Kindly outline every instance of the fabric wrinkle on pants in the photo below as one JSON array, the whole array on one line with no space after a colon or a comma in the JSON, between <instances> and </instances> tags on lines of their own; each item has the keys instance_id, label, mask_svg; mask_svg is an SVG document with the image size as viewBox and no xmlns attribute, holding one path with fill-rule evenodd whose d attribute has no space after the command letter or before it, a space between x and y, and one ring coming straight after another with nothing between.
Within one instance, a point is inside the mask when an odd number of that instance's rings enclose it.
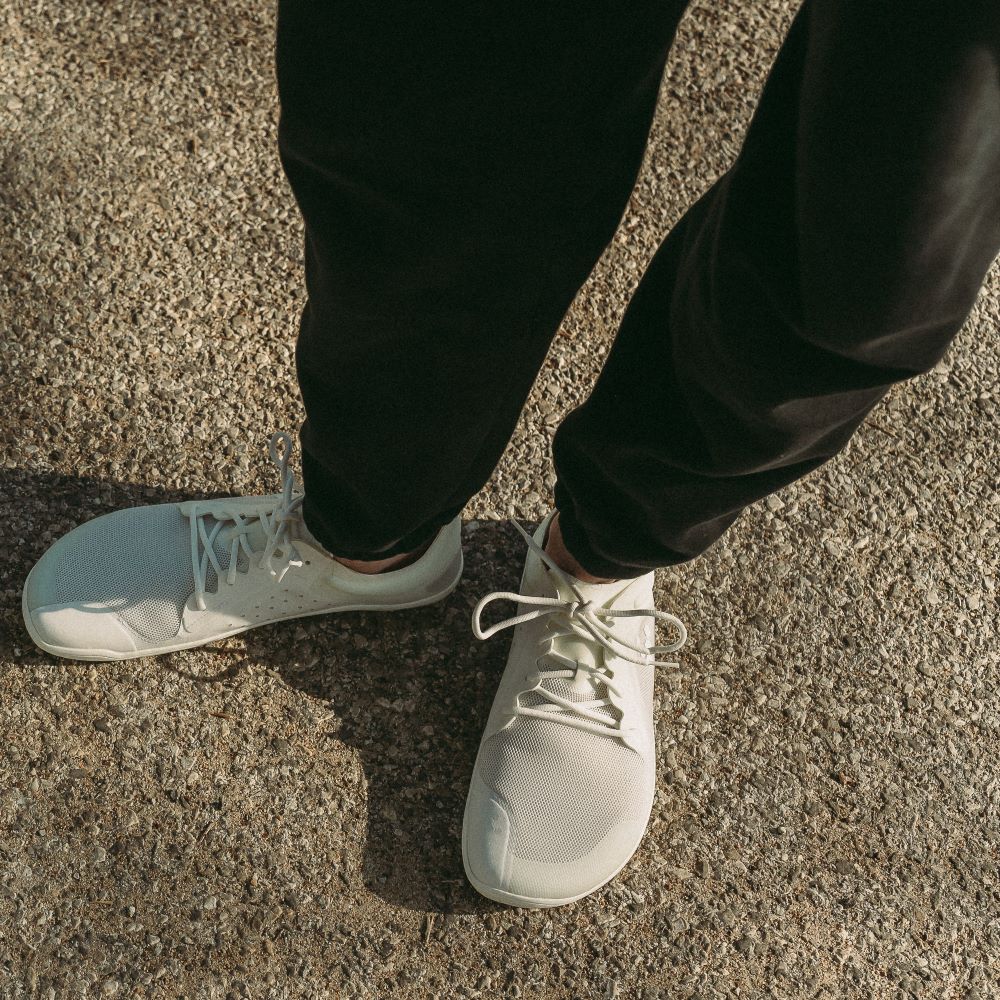
<instances>
[{"instance_id":1,"label":"fabric wrinkle on pants","mask_svg":"<svg viewBox=\"0 0 1000 1000\"><path fill-rule=\"evenodd\" d=\"M487 480L503 452L560 321L621 220L639 169L681 3L466 6L460 18L436 5L324 6L281 0L278 42L281 157L306 223L308 305L302 319L296 362L308 419L302 433L307 523L327 549L349 559L382 558L416 548L456 514ZM557 504L566 545L589 573L630 578L697 556L717 539L747 505L818 467L839 451L891 384L933 368L967 317L1000 243L1000 7L980 0L951 4L806 0L772 68L737 161L667 235L638 286L593 392L558 428L553 444Z\"/></svg>"}]
</instances>

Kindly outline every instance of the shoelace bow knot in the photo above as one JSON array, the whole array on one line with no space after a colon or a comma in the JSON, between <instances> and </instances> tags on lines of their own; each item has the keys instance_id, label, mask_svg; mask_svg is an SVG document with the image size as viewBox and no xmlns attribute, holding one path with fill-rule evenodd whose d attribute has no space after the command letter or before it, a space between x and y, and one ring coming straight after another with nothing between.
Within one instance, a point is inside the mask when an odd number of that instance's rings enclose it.
<instances>
[{"instance_id":1,"label":"shoelace bow knot","mask_svg":"<svg viewBox=\"0 0 1000 1000\"><path fill-rule=\"evenodd\" d=\"M286 432L276 432L269 440L269 454L281 477L282 488L279 499L272 509L259 509L249 513L235 504L228 509L223 501L202 501L185 504L184 511L189 518L191 530L191 552L195 586L194 599L197 610L206 610L205 596L208 567L214 568L218 579L233 585L236 579L239 553L241 549L250 561L258 557L246 537L257 521L268 539L259 559L259 566L266 569L280 583L289 568L303 566L303 561L289 533L290 525L299 519L299 511L305 496L295 491L295 476L288 466L293 446L291 437ZM230 532L230 550L227 570L223 570L215 550L216 537L225 529ZM212 516L217 522L210 531L205 527L204 518ZM284 556L276 567L274 558L280 550ZM283 445L280 455L278 445Z\"/></svg>"},{"instance_id":2,"label":"shoelace bow knot","mask_svg":"<svg viewBox=\"0 0 1000 1000\"><path fill-rule=\"evenodd\" d=\"M553 706L542 708L517 704L514 713L533 716L604 734L610 731L620 732L621 719L614 720L599 711L611 699L612 704L622 694L612 675L600 662L595 665L565 656L555 649L557 639L570 636L594 642L614 656L636 664L676 667L676 662L655 659L656 654L677 652L687 640L686 628L677 616L655 609L617 609L595 606L593 600L585 598L573 581L515 520L514 525L532 550L578 599L568 600L507 592L493 592L483 597L474 608L472 627L477 639L486 639L503 629L546 616L560 615L565 619L565 629L550 629L539 641L540 645L548 643L548 647L535 661L550 660L563 665L559 669L537 672L537 686L530 690ZM678 637L673 643L646 647L632 644L613 634L614 618L642 616L666 622L674 628ZM589 701L572 701L540 685L547 678L571 678L580 670L584 670L595 684L602 683L608 690L610 699L593 699ZM539 605L536 609L502 620L484 631L481 626L481 612L492 600L509 600L519 604Z\"/></svg>"}]
</instances>

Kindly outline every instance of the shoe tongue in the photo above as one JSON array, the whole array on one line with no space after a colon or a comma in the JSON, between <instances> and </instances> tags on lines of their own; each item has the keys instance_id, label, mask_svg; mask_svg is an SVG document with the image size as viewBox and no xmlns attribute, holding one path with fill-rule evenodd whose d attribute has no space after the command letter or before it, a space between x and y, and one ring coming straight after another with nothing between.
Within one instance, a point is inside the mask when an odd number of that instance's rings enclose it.
<instances>
[{"instance_id":1,"label":"shoe tongue","mask_svg":"<svg viewBox=\"0 0 1000 1000\"><path fill-rule=\"evenodd\" d=\"M561 636L556 640L558 651L565 656L595 668L603 666L605 649L596 641L572 636ZM585 698L607 697L606 687L597 677L586 670L579 670L573 679L552 679L546 685L559 685L558 693L567 696L576 695ZM580 597L537 556L534 569L537 576L533 582L539 588L535 592L569 601L578 601ZM595 606L606 606L632 584L632 580L616 581L605 584L591 584L573 579L584 600L592 601Z\"/></svg>"},{"instance_id":2,"label":"shoe tongue","mask_svg":"<svg viewBox=\"0 0 1000 1000\"><path fill-rule=\"evenodd\" d=\"M268 538L262 526L260 519L258 518L250 522L246 535L247 541L255 553L262 553L266 547L268 542Z\"/></svg>"}]
</instances>

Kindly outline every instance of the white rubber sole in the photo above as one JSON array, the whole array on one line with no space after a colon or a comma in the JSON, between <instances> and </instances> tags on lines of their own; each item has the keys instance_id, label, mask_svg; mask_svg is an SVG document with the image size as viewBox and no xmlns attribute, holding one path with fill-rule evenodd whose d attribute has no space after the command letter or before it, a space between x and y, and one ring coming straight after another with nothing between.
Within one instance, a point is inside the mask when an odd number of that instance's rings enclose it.
<instances>
[{"instance_id":1,"label":"white rubber sole","mask_svg":"<svg viewBox=\"0 0 1000 1000\"><path fill-rule=\"evenodd\" d=\"M56 646L43 641L34 628L27 605L28 581L32 577L30 572L22 591L22 615L26 629L34 644L44 651L61 658L90 662L104 662L137 659L162 655L173 652L204 646L258 627L278 622L319 615L362 610L393 611L424 606L438 602L448 596L459 584L464 568L464 554L460 557L458 573L448 586L435 595L415 601L392 604L357 604L286 615L248 624L205 638L178 642L154 648L125 653L117 651L95 649L87 650Z\"/></svg>"},{"instance_id":2,"label":"white rubber sole","mask_svg":"<svg viewBox=\"0 0 1000 1000\"><path fill-rule=\"evenodd\" d=\"M528 897L506 892L480 883L472 874L467 857L466 842L466 830L463 822L462 841L462 850L463 866L468 881L479 894L494 901L513 907L533 909L545 909L572 904L592 894L615 879L630 861L638 849L648 827L644 827L642 833L634 844L625 860L611 875L579 894L559 899Z\"/></svg>"}]
</instances>

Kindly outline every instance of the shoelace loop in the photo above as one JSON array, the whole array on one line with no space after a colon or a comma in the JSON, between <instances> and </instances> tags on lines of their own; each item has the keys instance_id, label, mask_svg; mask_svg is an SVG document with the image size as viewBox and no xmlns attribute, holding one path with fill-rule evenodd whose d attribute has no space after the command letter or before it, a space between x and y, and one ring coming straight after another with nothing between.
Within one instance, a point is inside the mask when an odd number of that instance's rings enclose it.
<instances>
[{"instance_id":1,"label":"shoelace loop","mask_svg":"<svg viewBox=\"0 0 1000 1000\"><path fill-rule=\"evenodd\" d=\"M612 696L621 695L612 673L600 667L568 658L554 649L555 640L563 636L574 636L595 642L615 656L636 664L676 667L676 662L655 659L656 654L677 652L687 640L686 628L677 616L655 609L617 609L595 606L593 600L586 598L573 581L516 521L512 522L529 546L572 592L576 600L525 595L508 591L488 593L477 603L472 620L473 633L480 639L486 639L503 629L546 616L559 615L565 619L566 629L549 631L540 641L551 646L538 659L548 659L563 664L561 669L539 672L539 681L552 677L570 677L578 670L585 670L593 680L604 684ZM569 700L539 685L533 692L552 704L553 709L517 705L515 711L519 714L535 716L606 734L611 730L619 730L621 720L611 720L596 709L605 703L601 698L582 702ZM678 637L673 643L645 647L629 643L612 632L615 618L642 616L670 624ZM509 600L519 604L537 605L535 609L500 621L484 631L481 625L481 612L492 600Z\"/></svg>"},{"instance_id":2,"label":"shoelace loop","mask_svg":"<svg viewBox=\"0 0 1000 1000\"><path fill-rule=\"evenodd\" d=\"M293 444L289 434L278 431L269 440L269 455L280 474L282 486L280 495L273 507L260 509L250 514L234 505L228 508L221 501L203 501L186 504L184 510L190 521L191 554L195 588L194 601L198 610L206 610L205 598L208 567L214 568L218 579L233 585L236 579L239 552L243 551L250 561L257 557L246 536L258 521L268 541L259 558L259 566L266 569L279 583L292 566L302 566L303 562L290 534L290 524L298 521L304 496L295 490L295 477L289 465ZM224 571L215 551L215 543L220 531L227 527L231 534L228 568ZM205 525L205 519L210 515L217 522L209 532ZM281 551L283 557L276 567L275 556Z\"/></svg>"}]
</instances>

